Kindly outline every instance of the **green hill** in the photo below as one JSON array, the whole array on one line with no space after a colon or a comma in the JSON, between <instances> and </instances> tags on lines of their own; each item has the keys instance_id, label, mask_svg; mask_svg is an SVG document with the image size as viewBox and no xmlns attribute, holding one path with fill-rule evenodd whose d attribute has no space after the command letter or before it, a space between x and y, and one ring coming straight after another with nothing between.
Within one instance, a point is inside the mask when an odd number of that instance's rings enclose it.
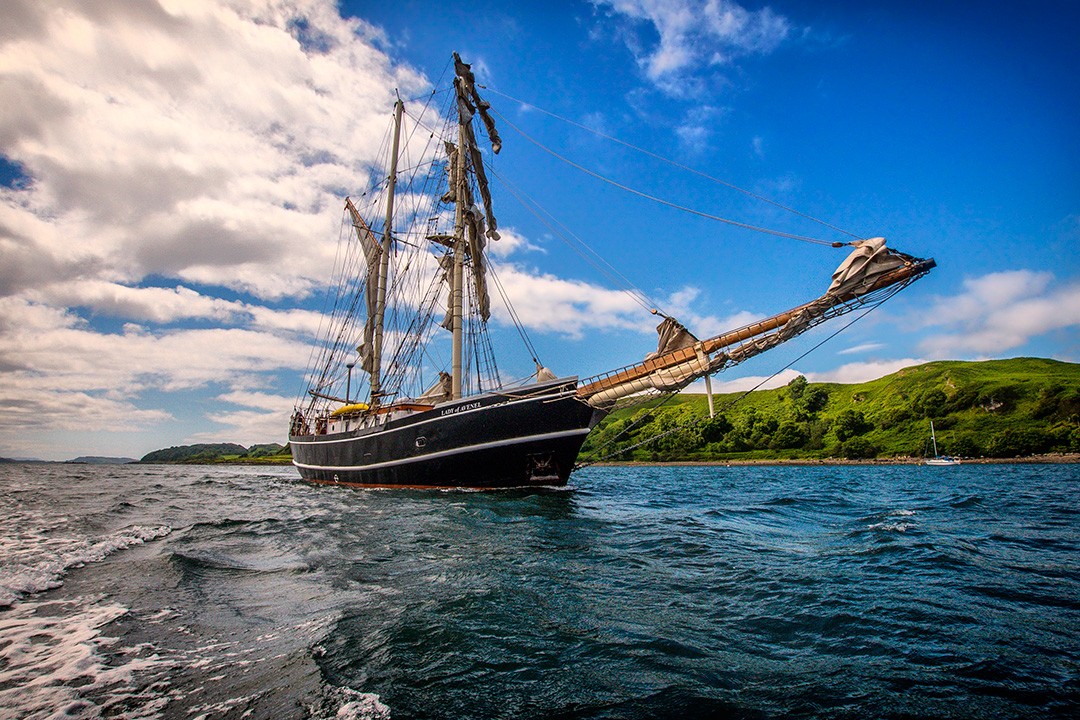
<instances>
[{"instance_id":1,"label":"green hill","mask_svg":"<svg viewBox=\"0 0 1080 720\"><path fill-rule=\"evenodd\" d=\"M211 462L225 457L246 455L248 449L243 446L230 443L215 443L213 444L199 444L183 446L176 446L151 452L141 458L139 462L144 463L200 463Z\"/></svg>"},{"instance_id":2,"label":"green hill","mask_svg":"<svg viewBox=\"0 0 1080 720\"><path fill-rule=\"evenodd\" d=\"M177 446L150 452L138 461L142 463L179 463L202 464L225 463L263 464L287 464L291 462L291 455L289 447L274 443L253 445L249 448L231 443L219 443L217 444L199 444L184 446Z\"/></svg>"},{"instance_id":3,"label":"green hill","mask_svg":"<svg viewBox=\"0 0 1080 720\"><path fill-rule=\"evenodd\" d=\"M1018 358L980 362L945 361L928 363L862 384L809 383L801 376L782 389L714 396L717 417L707 418L707 401L704 395L678 395L668 401L616 411L597 427L584 445L581 460L695 461L751 459L880 458L930 456L930 420L934 421L940 452L970 457L1018 457L1049 452L1080 452L1080 365L1042 359Z\"/></svg>"}]
</instances>

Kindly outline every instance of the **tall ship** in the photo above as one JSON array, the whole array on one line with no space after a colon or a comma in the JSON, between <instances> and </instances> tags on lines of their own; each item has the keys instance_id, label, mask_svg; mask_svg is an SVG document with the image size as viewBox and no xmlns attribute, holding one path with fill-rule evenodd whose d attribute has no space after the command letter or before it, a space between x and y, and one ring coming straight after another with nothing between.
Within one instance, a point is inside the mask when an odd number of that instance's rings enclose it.
<instances>
[{"instance_id":1,"label":"tall ship","mask_svg":"<svg viewBox=\"0 0 1080 720\"><path fill-rule=\"evenodd\" d=\"M343 231L319 342L313 350L309 375L291 418L289 437L294 463L302 477L310 481L362 487L499 488L566 485L588 432L615 407L678 391L789 340L826 321L860 308L873 308L932 269L936 263L887 248L883 238L856 239L822 295L789 310L712 337L698 339L674 317L660 315L658 349L644 359L595 377L557 376L543 366L506 296L488 252L488 242L500 239L481 139L486 136L492 154L502 148L491 106L480 96L472 70L455 52L453 90L446 114L436 123L414 122L430 137L419 161L400 169L404 104L398 99L387 138L388 166L380 187L357 201L345 199ZM494 295L501 297L536 367L527 379L502 379L488 328ZM446 356L444 331L451 335Z\"/></svg>"}]
</instances>

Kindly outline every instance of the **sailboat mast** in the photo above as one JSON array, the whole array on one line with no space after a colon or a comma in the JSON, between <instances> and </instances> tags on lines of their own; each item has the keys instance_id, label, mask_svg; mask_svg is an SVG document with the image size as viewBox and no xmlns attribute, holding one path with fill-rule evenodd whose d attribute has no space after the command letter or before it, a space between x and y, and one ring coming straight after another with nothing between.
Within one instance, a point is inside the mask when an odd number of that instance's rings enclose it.
<instances>
[{"instance_id":1,"label":"sailboat mast","mask_svg":"<svg viewBox=\"0 0 1080 720\"><path fill-rule=\"evenodd\" d=\"M451 298L452 316L452 340L451 399L459 399L462 395L463 357L463 287L464 283L465 225L466 172L465 149L466 137L465 124L466 120L461 114L459 102L458 145L455 160L455 218ZM455 78L455 86L461 94L461 78Z\"/></svg>"},{"instance_id":2,"label":"sailboat mast","mask_svg":"<svg viewBox=\"0 0 1080 720\"><path fill-rule=\"evenodd\" d=\"M379 260L377 283L377 292L372 354L372 369L370 378L371 402L373 406L379 404L381 392L381 363L390 251L392 239L392 228L401 124L403 111L403 101L399 98L395 104L395 119L387 195L386 216Z\"/></svg>"},{"instance_id":3,"label":"sailboat mast","mask_svg":"<svg viewBox=\"0 0 1080 720\"><path fill-rule=\"evenodd\" d=\"M930 421L932 441L934 450L934 456L937 457L938 455L938 451L936 443L936 438L933 424L932 420Z\"/></svg>"}]
</instances>

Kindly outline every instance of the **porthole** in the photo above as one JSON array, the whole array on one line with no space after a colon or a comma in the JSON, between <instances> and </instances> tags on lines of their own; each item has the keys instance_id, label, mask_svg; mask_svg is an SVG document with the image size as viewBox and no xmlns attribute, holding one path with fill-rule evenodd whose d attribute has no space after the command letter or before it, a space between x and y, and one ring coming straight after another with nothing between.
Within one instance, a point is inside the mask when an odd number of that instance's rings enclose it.
<instances>
[{"instance_id":1,"label":"porthole","mask_svg":"<svg viewBox=\"0 0 1080 720\"><path fill-rule=\"evenodd\" d=\"M427 442L426 437L421 436L416 438L415 442L416 448L424 448Z\"/></svg>"}]
</instances>

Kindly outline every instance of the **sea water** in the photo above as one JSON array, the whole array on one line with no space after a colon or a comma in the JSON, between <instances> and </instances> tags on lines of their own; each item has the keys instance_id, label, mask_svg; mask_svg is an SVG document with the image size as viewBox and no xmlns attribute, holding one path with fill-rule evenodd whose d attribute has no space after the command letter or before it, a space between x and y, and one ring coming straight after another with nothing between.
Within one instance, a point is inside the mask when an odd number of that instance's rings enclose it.
<instances>
[{"instance_id":1,"label":"sea water","mask_svg":"<svg viewBox=\"0 0 1080 720\"><path fill-rule=\"evenodd\" d=\"M1040 718L1080 716L1080 465L1021 465L790 467L592 467L574 474L566 490L486 492L371 491L306 484L289 468L202 466L94 466L31 464L0 466L0 718L27 718L788 718Z\"/></svg>"}]
</instances>

